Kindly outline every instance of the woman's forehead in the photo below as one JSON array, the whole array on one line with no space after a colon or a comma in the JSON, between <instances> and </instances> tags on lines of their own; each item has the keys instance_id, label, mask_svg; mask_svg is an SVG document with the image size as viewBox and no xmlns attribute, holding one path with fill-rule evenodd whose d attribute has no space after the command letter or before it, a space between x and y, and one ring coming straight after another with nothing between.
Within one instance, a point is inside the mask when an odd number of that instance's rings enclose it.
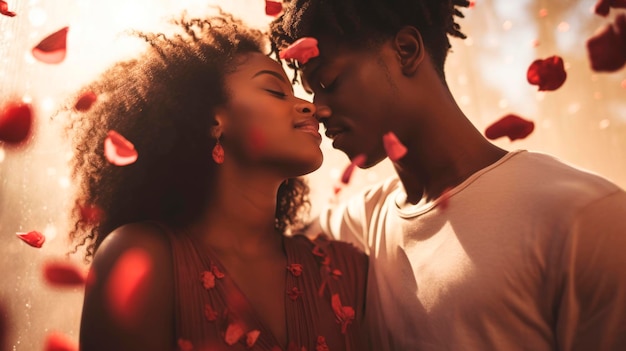
<instances>
[{"instance_id":1,"label":"woman's forehead","mask_svg":"<svg viewBox=\"0 0 626 351\"><path fill-rule=\"evenodd\" d=\"M287 78L285 71L279 63L266 55L261 53L254 52L242 56L237 63L237 67L232 74L243 78L247 77L252 79L259 71L273 71L278 74Z\"/></svg>"}]
</instances>

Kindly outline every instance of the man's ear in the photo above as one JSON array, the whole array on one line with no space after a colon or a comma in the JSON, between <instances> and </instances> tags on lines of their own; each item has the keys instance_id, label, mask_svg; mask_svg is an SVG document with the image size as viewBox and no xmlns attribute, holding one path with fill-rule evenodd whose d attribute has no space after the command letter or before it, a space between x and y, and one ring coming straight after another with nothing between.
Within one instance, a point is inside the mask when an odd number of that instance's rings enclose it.
<instances>
[{"instance_id":1,"label":"man's ear","mask_svg":"<svg viewBox=\"0 0 626 351\"><path fill-rule=\"evenodd\" d=\"M410 76L414 74L419 66L425 58L425 50L420 32L414 26L407 26L400 28L392 40L393 47L396 51L402 68L402 73L407 76Z\"/></svg>"}]
</instances>

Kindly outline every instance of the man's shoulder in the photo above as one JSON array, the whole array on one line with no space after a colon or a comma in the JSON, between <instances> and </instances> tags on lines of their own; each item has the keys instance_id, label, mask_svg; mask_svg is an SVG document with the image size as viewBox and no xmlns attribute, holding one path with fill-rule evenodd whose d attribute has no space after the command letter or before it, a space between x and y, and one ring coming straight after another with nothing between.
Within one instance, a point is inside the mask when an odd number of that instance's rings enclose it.
<instances>
[{"instance_id":1,"label":"man's shoulder","mask_svg":"<svg viewBox=\"0 0 626 351\"><path fill-rule=\"evenodd\" d=\"M549 154L529 151L516 153L504 166L502 172L511 176L509 180L521 185L533 188L539 190L546 189L551 189L551 193L563 192L568 193L588 194L594 196L598 195L603 196L614 192L620 190L620 187L608 179L594 172Z\"/></svg>"}]
</instances>

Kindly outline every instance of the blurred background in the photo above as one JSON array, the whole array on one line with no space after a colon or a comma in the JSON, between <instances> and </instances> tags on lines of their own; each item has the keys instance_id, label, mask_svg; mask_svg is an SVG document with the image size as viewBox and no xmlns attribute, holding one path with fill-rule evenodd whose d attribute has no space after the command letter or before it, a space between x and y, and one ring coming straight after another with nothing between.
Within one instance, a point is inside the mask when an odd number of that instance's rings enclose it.
<instances>
[{"instance_id":1,"label":"blurred background","mask_svg":"<svg viewBox=\"0 0 626 351\"><path fill-rule=\"evenodd\" d=\"M61 288L48 286L42 279L42 264L50 259L61 258L71 249L67 239L68 216L72 187L67 166L71 151L54 116L55 111L68 95L106 68L113 61L133 54L138 48L137 40L125 38L121 33L128 28L153 28L166 16L176 14L182 9L204 11L208 4L216 4L244 19L251 25L264 29L272 17L265 15L265 0L106 0L7 0L9 10L18 13L15 17L0 16L0 105L12 99L31 102L36 116L33 133L25 145L16 147L0 143L0 241L0 315L6 324L4 349L21 351L42 350L46 335L57 330L77 342L83 288ZM508 150L525 149L553 154L567 162L603 176L626 188L626 69L611 73L594 73L590 68L585 41L601 27L609 23L618 11L614 10L605 18L593 14L594 0L477 0L472 8L463 10L467 18L459 21L467 40L452 40L453 49L447 62L447 77L451 90L462 108L481 131L506 114L513 113L535 122L535 130L528 138L512 142L504 137L494 142ZM312 190L313 217L324 204L349 196L364 186L383 179L393 173L388 161L368 170L356 170L351 183L334 196L334 188L349 160L340 152L333 150L329 140L324 139L322 145L325 156L325 165L308 177ZM564 85L556 91L540 92L526 81L526 71L532 61L554 55L563 57L568 76ZM47 64L34 60L30 49L48 35L68 25L67 58L60 64ZM16 237L15 232L41 231L46 237L46 242L40 250L29 246ZM300 97L312 99L298 87L296 91ZM82 265L80 254L71 258Z\"/></svg>"}]
</instances>

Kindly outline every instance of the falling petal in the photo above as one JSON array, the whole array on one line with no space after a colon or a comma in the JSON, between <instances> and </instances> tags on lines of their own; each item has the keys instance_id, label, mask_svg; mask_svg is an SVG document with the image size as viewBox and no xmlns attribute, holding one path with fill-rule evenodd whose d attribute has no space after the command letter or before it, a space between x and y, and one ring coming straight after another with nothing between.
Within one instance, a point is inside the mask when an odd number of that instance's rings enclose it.
<instances>
[{"instance_id":1,"label":"falling petal","mask_svg":"<svg viewBox=\"0 0 626 351\"><path fill-rule=\"evenodd\" d=\"M121 323L125 325L134 325L136 321L143 309L142 303L142 299L145 294L145 282L148 278L152 269L150 258L144 250L140 249L131 249L123 254L113 268L106 287L108 301L112 312L115 318Z\"/></svg>"},{"instance_id":2,"label":"falling petal","mask_svg":"<svg viewBox=\"0 0 626 351\"><path fill-rule=\"evenodd\" d=\"M295 59L302 65L306 64L309 59L319 56L318 42L315 38L309 37L305 37L300 39L299 39L293 43L284 50L280 51L279 55L281 59Z\"/></svg>"},{"instance_id":3,"label":"falling petal","mask_svg":"<svg viewBox=\"0 0 626 351\"><path fill-rule=\"evenodd\" d=\"M47 335L44 347L44 351L78 351L78 345L67 336L61 333L57 332L52 332Z\"/></svg>"},{"instance_id":4,"label":"falling petal","mask_svg":"<svg viewBox=\"0 0 626 351\"><path fill-rule=\"evenodd\" d=\"M349 166L345 169L343 174L341 178L341 182L345 184L348 184L354 171L355 167L361 167L365 164L366 158L365 154L360 154L353 159Z\"/></svg>"},{"instance_id":5,"label":"falling petal","mask_svg":"<svg viewBox=\"0 0 626 351\"><path fill-rule=\"evenodd\" d=\"M605 17L609 14L610 10L610 8L626 8L626 0L598 0L595 5L594 8L594 12L599 15Z\"/></svg>"},{"instance_id":6,"label":"falling petal","mask_svg":"<svg viewBox=\"0 0 626 351\"><path fill-rule=\"evenodd\" d=\"M41 233L37 231L31 231L27 233L23 233L19 232L15 234L18 236L18 237L29 245L36 248L41 248L42 246L45 242L45 236Z\"/></svg>"},{"instance_id":7,"label":"falling petal","mask_svg":"<svg viewBox=\"0 0 626 351\"><path fill-rule=\"evenodd\" d=\"M267 143L266 137L260 128L253 128L250 132L248 137L250 152L257 155L264 149Z\"/></svg>"},{"instance_id":8,"label":"falling petal","mask_svg":"<svg viewBox=\"0 0 626 351\"><path fill-rule=\"evenodd\" d=\"M74 107L75 110L83 112L88 111L96 100L97 100L97 96L94 92L90 91L85 91L79 98L76 103Z\"/></svg>"},{"instance_id":9,"label":"falling petal","mask_svg":"<svg viewBox=\"0 0 626 351\"><path fill-rule=\"evenodd\" d=\"M407 149L399 140L396 135L392 132L387 132L383 137L383 144L385 149L388 156L391 161L395 162L399 160L406 155Z\"/></svg>"},{"instance_id":10,"label":"falling petal","mask_svg":"<svg viewBox=\"0 0 626 351\"><path fill-rule=\"evenodd\" d=\"M119 166L125 166L133 163L138 159L138 154L132 143L114 130L110 130L106 136L104 148L105 156L110 163Z\"/></svg>"},{"instance_id":11,"label":"falling petal","mask_svg":"<svg viewBox=\"0 0 626 351\"><path fill-rule=\"evenodd\" d=\"M86 271L69 262L64 262L60 261L58 262L48 262L44 264L43 271L45 281L49 284L57 286L64 286L68 287L75 286L83 286L87 280Z\"/></svg>"},{"instance_id":12,"label":"falling petal","mask_svg":"<svg viewBox=\"0 0 626 351\"><path fill-rule=\"evenodd\" d=\"M242 325L238 323L233 323L229 325L228 326L225 333L225 337L224 337L227 344L231 346L238 342L244 334L244 331Z\"/></svg>"},{"instance_id":13,"label":"falling petal","mask_svg":"<svg viewBox=\"0 0 626 351\"><path fill-rule=\"evenodd\" d=\"M613 72L622 68L626 63L626 14L623 13L616 16L614 23L606 25L598 30L592 37L588 39L586 44L589 59L593 70L597 72Z\"/></svg>"},{"instance_id":14,"label":"falling petal","mask_svg":"<svg viewBox=\"0 0 626 351\"><path fill-rule=\"evenodd\" d=\"M283 10L282 6L282 2L267 0L265 2L265 11L266 15L275 17L279 15L282 11Z\"/></svg>"},{"instance_id":15,"label":"falling petal","mask_svg":"<svg viewBox=\"0 0 626 351\"><path fill-rule=\"evenodd\" d=\"M562 86L566 79L567 75L564 67L564 63L562 58L558 56L552 56L545 59L539 59L532 62L527 71L527 79L530 84L539 86L539 91L550 91L555 90Z\"/></svg>"},{"instance_id":16,"label":"falling petal","mask_svg":"<svg viewBox=\"0 0 626 351\"><path fill-rule=\"evenodd\" d=\"M10 17L12 17L16 16L16 13L8 10L8 5L5 1L1 0L0 1L0 14Z\"/></svg>"},{"instance_id":17,"label":"falling petal","mask_svg":"<svg viewBox=\"0 0 626 351\"><path fill-rule=\"evenodd\" d=\"M476 4L476 1L474 0L470 0L469 3L468 8L474 8Z\"/></svg>"},{"instance_id":18,"label":"falling petal","mask_svg":"<svg viewBox=\"0 0 626 351\"><path fill-rule=\"evenodd\" d=\"M87 223L93 224L97 224L103 219L104 215L104 211L95 205L84 204L80 206L80 216L81 220Z\"/></svg>"},{"instance_id":19,"label":"falling petal","mask_svg":"<svg viewBox=\"0 0 626 351\"><path fill-rule=\"evenodd\" d=\"M56 64L60 63L65 59L66 53L67 34L69 30L69 27L65 27L43 39L37 46L32 49L32 55L39 61L50 64Z\"/></svg>"},{"instance_id":20,"label":"falling petal","mask_svg":"<svg viewBox=\"0 0 626 351\"><path fill-rule=\"evenodd\" d=\"M252 330L246 334L246 343L248 347L252 347L256 342L261 332L258 330Z\"/></svg>"},{"instance_id":21,"label":"falling petal","mask_svg":"<svg viewBox=\"0 0 626 351\"><path fill-rule=\"evenodd\" d=\"M534 122L522 118L513 114L508 114L497 121L488 127L485 132L485 136L489 139L494 140L506 136L512 141L518 139L522 139L531 134L534 129Z\"/></svg>"},{"instance_id":22,"label":"falling petal","mask_svg":"<svg viewBox=\"0 0 626 351\"><path fill-rule=\"evenodd\" d=\"M15 144L19 144L25 141L30 134L33 120L33 113L30 105L22 102L10 102L3 107L0 113L0 141Z\"/></svg>"},{"instance_id":23,"label":"falling petal","mask_svg":"<svg viewBox=\"0 0 626 351\"><path fill-rule=\"evenodd\" d=\"M179 351L193 351L194 347L192 343L188 340L180 338L177 342L179 349Z\"/></svg>"}]
</instances>

